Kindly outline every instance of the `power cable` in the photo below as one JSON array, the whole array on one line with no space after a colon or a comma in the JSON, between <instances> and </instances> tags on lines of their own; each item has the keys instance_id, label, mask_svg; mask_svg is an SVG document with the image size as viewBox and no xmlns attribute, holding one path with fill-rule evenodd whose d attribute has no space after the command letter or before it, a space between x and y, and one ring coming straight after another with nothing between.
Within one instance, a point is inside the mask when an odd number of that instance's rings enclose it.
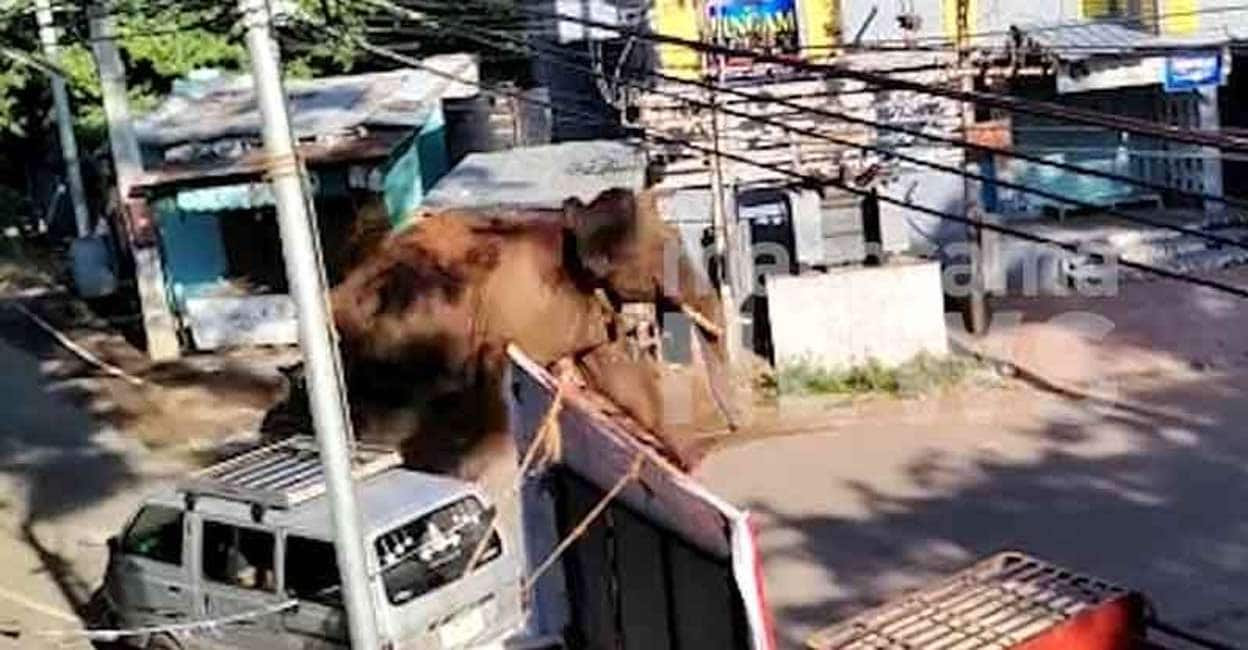
<instances>
[{"instance_id":1,"label":"power cable","mask_svg":"<svg viewBox=\"0 0 1248 650\"><path fill-rule=\"evenodd\" d=\"M717 110L728 115L781 129L787 132L856 149L875 152L887 159L896 159L920 166L1029 194L1083 209L1092 209L1119 220L1176 232L1222 245L1248 250L1248 244L1238 240L1164 221L1131 214L1068 197L1062 194L1005 180L991 178L956 167L906 154L888 148L836 137L825 132L792 125L776 120L774 116L758 116L719 106L713 103L645 87L638 82L625 80L621 82L659 95L674 98L689 106L707 110ZM506 35L490 33L486 30L471 30L475 32L486 32L487 36L470 33L468 28L453 25L449 27L487 46L504 48L491 38L513 39ZM572 62L557 54L538 52L538 56L545 56L549 60L579 72L595 73L593 69ZM706 90L714 88L716 92L732 92L728 89L707 83L689 80L686 82ZM522 43L515 48L522 52L532 54L533 48ZM854 120L859 122L879 126L879 123L868 120Z\"/></svg>"},{"instance_id":2,"label":"power cable","mask_svg":"<svg viewBox=\"0 0 1248 650\"><path fill-rule=\"evenodd\" d=\"M1124 131L1171 141L1248 153L1248 140L1224 136L1211 132L1174 126L1051 103L979 91L968 91L939 88L924 83L895 78L864 70L855 69L842 65L804 61L765 52L705 43L667 34L639 30L596 20L521 6L515 6L516 10L530 15L570 22L627 36L633 36L643 41L685 47L701 53L736 58L748 58L754 61L837 77L855 79L890 89L912 91L990 107L1008 111L1100 126L1117 131ZM360 0L378 7L405 7L402 3L385 0Z\"/></svg>"},{"instance_id":3,"label":"power cable","mask_svg":"<svg viewBox=\"0 0 1248 650\"><path fill-rule=\"evenodd\" d=\"M738 88L678 77L655 71L645 71L647 76L669 82L693 86L742 98L747 103L752 102L776 104L803 113L845 121L952 146L971 149L981 153L1012 158L1077 174L1104 179L1158 192L1164 192L1248 210L1248 201L1200 191L1184 189L1108 171L1100 170L1055 160L1010 149L1005 149L896 124L867 119L844 112L798 104L779 97L749 93Z\"/></svg>"},{"instance_id":4,"label":"power cable","mask_svg":"<svg viewBox=\"0 0 1248 650\"><path fill-rule=\"evenodd\" d=\"M1159 20L1163 19L1240 12L1248 12L1248 5L1239 4L1213 7L1203 7L1198 9L1159 13L1147 16L1120 16L1097 18L1090 21L1072 21L1047 25L1031 26L1018 26L1019 31L1025 36L1032 33L1050 33L1084 28L1090 25L1119 25L1128 26L1139 23L1143 19ZM997 29L969 33L967 37L971 39L1012 36L1014 31L1010 29ZM944 35L934 35L915 36L911 42L928 42L951 43L952 39ZM898 37L885 39L872 39L868 42L872 44L896 43L903 46L908 44L906 39ZM829 50L842 49L835 46L814 46L799 48L805 50Z\"/></svg>"},{"instance_id":5,"label":"power cable","mask_svg":"<svg viewBox=\"0 0 1248 650\"><path fill-rule=\"evenodd\" d=\"M810 187L833 187L861 197L874 197L880 201L946 220L983 229L1080 254L1086 253L1078 244L1064 242L997 224L955 215L869 190L854 187L841 180L801 173L778 165L751 160L743 156L721 151L680 138L672 137L641 129L642 137L662 143L693 149L708 155L718 155L749 165L773 171L790 177ZM528 102L554 110L555 105L507 88L500 88L495 85L446 72L427 65L418 59L373 45L364 39L337 31L331 27L304 21L310 26L328 35L351 41L361 49L404 65L422 69L436 76L475 87L490 93L507 95L519 101ZM1115 262L1125 267L1215 290L1248 299L1248 290L1213 280L1125 259L1121 256L1113 256Z\"/></svg>"},{"instance_id":6,"label":"power cable","mask_svg":"<svg viewBox=\"0 0 1248 650\"><path fill-rule=\"evenodd\" d=\"M997 155L1009 156L1036 164L1043 165L1123 183L1156 191L1174 192L1183 195L1194 196L1203 200L1222 203L1243 209L1248 209L1248 203L1238 201L1206 193L1188 191L1109 172L1087 168L1067 163L966 142L960 142L956 139L907 128L903 126L878 123L836 112L807 108L802 109L815 114L852 121L857 120L864 124L934 141L968 147L986 153ZM728 92L749 99L756 99L750 95L737 91ZM663 75L659 75L670 81L690 81ZM878 71L872 72L890 74L909 70ZM1178 15L1186 12L1174 12Z\"/></svg>"},{"instance_id":7,"label":"power cable","mask_svg":"<svg viewBox=\"0 0 1248 650\"><path fill-rule=\"evenodd\" d=\"M961 169L897 152L891 149L846 140L818 131L794 126L776 121L773 117L762 117L744 113L727 108L719 107L726 114L783 129L788 132L862 150L875 152L885 157L904 161L948 173L965 176L981 182L990 182L1005 188L1038 196L1084 209L1094 209L1118 219L1173 231L1228 246L1248 249L1248 245L1233 239L1171 223L1125 213L1022 184L971 173ZM1012 152L973 145L955 139L855 117L847 114L821 110L771 98L766 98L732 89L656 73L649 73L663 79L736 95L752 101L765 101L812 113L878 128L890 129L916 136L960 146L969 146L1004 155L1012 155ZM672 93L665 93L651 89L651 92L678 99L688 105L711 108L711 104L695 100ZM487 32L496 37L513 38L508 35L481 28L460 25L464 28ZM1107 173L1095 174L1139 185L1136 180ZM1225 198L1202 195L1203 198L1228 202ZM1076 166L1068 166L1071 171L1089 171ZM1037 157L1034 161L1043 164L1053 162ZM488 46L497 46L494 42L476 39ZM570 62L559 58L561 63L575 66ZM582 67L581 71L594 72ZM634 83L628 82L634 87L641 87Z\"/></svg>"}]
</instances>

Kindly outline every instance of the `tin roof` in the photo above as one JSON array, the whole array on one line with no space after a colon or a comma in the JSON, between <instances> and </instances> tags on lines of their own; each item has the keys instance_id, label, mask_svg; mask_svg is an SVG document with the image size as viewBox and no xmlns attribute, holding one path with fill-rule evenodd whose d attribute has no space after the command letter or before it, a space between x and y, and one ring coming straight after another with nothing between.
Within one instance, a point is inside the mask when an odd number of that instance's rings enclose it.
<instances>
[{"instance_id":1,"label":"tin roof","mask_svg":"<svg viewBox=\"0 0 1248 650\"><path fill-rule=\"evenodd\" d=\"M286 85L290 108L292 129L298 139L346 133L366 126L410 129L422 125L437 102L446 97L470 96L478 92L470 84L458 83L425 70L408 68L393 71L289 81ZM229 138L258 137L261 131L261 119L250 75L220 77L205 73L195 78L181 81L159 107L136 122L136 131L141 144L152 147L167 147L186 142L207 142ZM476 59L466 53L428 57L423 63L458 77L475 78L477 73Z\"/></svg>"},{"instance_id":2,"label":"tin roof","mask_svg":"<svg viewBox=\"0 0 1248 650\"><path fill-rule=\"evenodd\" d=\"M533 208L558 208L570 196L587 202L605 190L614 188L641 189L644 185L646 161L641 149L626 142L610 140L592 140L527 147L495 152L474 153L467 156L431 189L422 205L430 208L483 207L504 205Z\"/></svg>"},{"instance_id":3,"label":"tin roof","mask_svg":"<svg viewBox=\"0 0 1248 650\"><path fill-rule=\"evenodd\" d=\"M264 507L263 518L272 525L315 537L329 539L333 530L328 496L324 491L316 443L309 437L297 436L288 442L258 449L211 467L148 498L146 502L182 508L188 494L195 494L194 509L209 516L241 521L251 520L253 505ZM365 454L364 465L357 463L353 481L362 525L367 536L381 533L409 518L465 496L483 496L473 484L453 478L407 469L385 461L384 454ZM297 451L305 455L290 462L273 462L273 449ZM315 484L321 489L308 489Z\"/></svg>"},{"instance_id":4,"label":"tin roof","mask_svg":"<svg viewBox=\"0 0 1248 650\"><path fill-rule=\"evenodd\" d=\"M1150 54L1168 50L1219 47L1229 43L1227 35L1207 33L1190 36L1160 36L1117 22L1090 20L1081 20L1056 24L1019 25L1019 28L1027 41L1042 50L1050 50L1061 60L1074 61L1099 56L1116 56Z\"/></svg>"},{"instance_id":5,"label":"tin roof","mask_svg":"<svg viewBox=\"0 0 1248 650\"><path fill-rule=\"evenodd\" d=\"M319 445L310 437L296 436L239 455L193 473L180 482L179 489L188 494L216 496L246 501L260 506L288 508L323 494L327 486ZM402 462L398 453L388 448L357 445L350 458L352 477L359 480L397 466Z\"/></svg>"}]
</instances>

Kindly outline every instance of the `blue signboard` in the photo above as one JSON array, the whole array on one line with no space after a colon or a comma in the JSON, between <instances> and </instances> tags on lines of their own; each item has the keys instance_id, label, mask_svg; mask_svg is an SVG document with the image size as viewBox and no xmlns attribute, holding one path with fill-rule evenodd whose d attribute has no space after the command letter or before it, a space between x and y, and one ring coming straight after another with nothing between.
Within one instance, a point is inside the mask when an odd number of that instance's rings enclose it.
<instances>
[{"instance_id":1,"label":"blue signboard","mask_svg":"<svg viewBox=\"0 0 1248 650\"><path fill-rule=\"evenodd\" d=\"M1201 87L1220 84L1222 80L1222 58L1220 52L1204 52L1179 54L1167 57L1165 63L1163 85L1166 92L1182 92L1197 89Z\"/></svg>"}]
</instances>

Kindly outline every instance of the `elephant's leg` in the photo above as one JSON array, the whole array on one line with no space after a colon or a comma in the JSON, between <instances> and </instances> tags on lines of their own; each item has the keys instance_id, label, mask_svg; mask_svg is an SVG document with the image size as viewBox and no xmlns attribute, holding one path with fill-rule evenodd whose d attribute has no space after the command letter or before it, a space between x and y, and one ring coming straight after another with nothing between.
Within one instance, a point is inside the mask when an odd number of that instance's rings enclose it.
<instances>
[{"instance_id":1,"label":"elephant's leg","mask_svg":"<svg viewBox=\"0 0 1248 650\"><path fill-rule=\"evenodd\" d=\"M709 448L708 441L691 426L670 426L675 420L687 425L690 405L679 401L666 401L664 394L664 377L659 363L650 359L632 359L622 343L617 342L597 348L579 357L576 364L591 387L609 398L625 412L662 442L670 456L684 468L689 469L697 465Z\"/></svg>"},{"instance_id":2,"label":"elephant's leg","mask_svg":"<svg viewBox=\"0 0 1248 650\"><path fill-rule=\"evenodd\" d=\"M508 422L502 386L506 356L501 350L489 349L479 353L465 375L465 381L458 387L430 397L422 406L418 424L414 431L402 441L400 448L406 465L415 469L454 475L468 479L477 479L496 455L496 451L505 447Z\"/></svg>"}]
</instances>

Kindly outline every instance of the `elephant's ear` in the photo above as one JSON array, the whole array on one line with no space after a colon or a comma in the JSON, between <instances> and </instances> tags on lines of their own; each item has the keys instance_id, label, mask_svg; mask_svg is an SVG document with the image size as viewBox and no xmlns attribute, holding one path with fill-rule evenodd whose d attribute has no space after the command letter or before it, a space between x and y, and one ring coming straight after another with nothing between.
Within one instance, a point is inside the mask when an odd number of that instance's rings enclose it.
<instances>
[{"instance_id":1,"label":"elephant's ear","mask_svg":"<svg viewBox=\"0 0 1248 650\"><path fill-rule=\"evenodd\" d=\"M605 279L611 273L613 266L624 253L624 249L630 244L636 230L636 199L631 191L623 189L611 189L602 193L587 205L575 198L568 199L563 203L564 222L574 235L579 264L599 279Z\"/></svg>"}]
</instances>

